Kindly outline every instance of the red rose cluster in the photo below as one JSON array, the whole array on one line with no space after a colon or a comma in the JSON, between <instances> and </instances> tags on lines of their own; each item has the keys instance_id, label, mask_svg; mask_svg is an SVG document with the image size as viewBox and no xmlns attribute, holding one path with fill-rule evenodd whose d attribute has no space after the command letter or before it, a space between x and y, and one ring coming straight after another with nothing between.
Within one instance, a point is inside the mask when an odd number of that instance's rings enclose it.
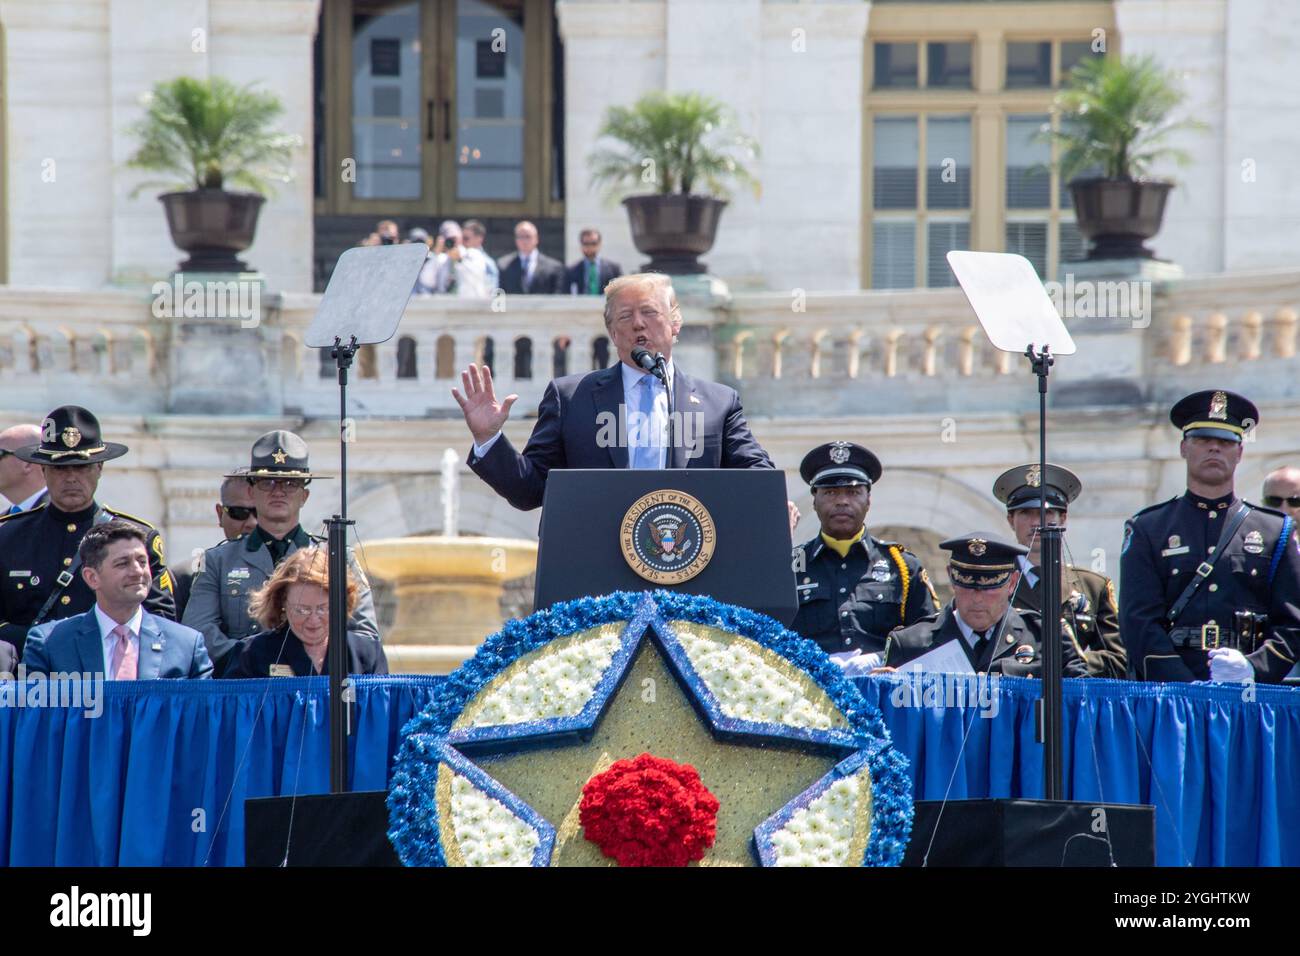
<instances>
[{"instance_id":1,"label":"red rose cluster","mask_svg":"<svg viewBox=\"0 0 1300 956\"><path fill-rule=\"evenodd\" d=\"M591 778L584 787L580 808L580 820L586 839L597 844L605 856L614 858L622 866L683 866L703 858L705 850L714 844L719 801L703 786L696 768L644 753L635 758L616 761L608 770Z\"/></svg>"}]
</instances>

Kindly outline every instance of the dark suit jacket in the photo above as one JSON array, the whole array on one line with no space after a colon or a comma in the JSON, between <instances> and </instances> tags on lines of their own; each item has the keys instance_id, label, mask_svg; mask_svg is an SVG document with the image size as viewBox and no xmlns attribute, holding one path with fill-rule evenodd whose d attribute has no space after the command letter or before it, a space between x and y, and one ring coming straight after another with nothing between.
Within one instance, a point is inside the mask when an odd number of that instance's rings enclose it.
<instances>
[{"instance_id":1,"label":"dark suit jacket","mask_svg":"<svg viewBox=\"0 0 1300 956\"><path fill-rule=\"evenodd\" d=\"M517 253L512 253L498 260L500 272L500 288L508 294L558 294L569 291L564 284L565 267L561 262L539 252L531 285L526 291L523 287L523 270Z\"/></svg>"},{"instance_id":2,"label":"dark suit jacket","mask_svg":"<svg viewBox=\"0 0 1300 956\"><path fill-rule=\"evenodd\" d=\"M959 641L976 673L994 673L1007 676L1040 678L1042 666L1041 617L1032 611L1008 610L1008 617L991 650L986 648L983 659L979 659L962 636L951 601L938 614L890 633L886 646L884 664L891 667L900 666L945 643ZM1063 677L1087 677L1087 667L1074 651L1072 643L1064 634L1061 639L1062 649Z\"/></svg>"},{"instance_id":3,"label":"dark suit jacket","mask_svg":"<svg viewBox=\"0 0 1300 956\"><path fill-rule=\"evenodd\" d=\"M588 294L586 276L586 265L587 261L584 256L566 270L563 291L578 294ZM607 284L614 279L623 275L623 270L619 264L602 257L598 259L598 287L602 295Z\"/></svg>"},{"instance_id":4,"label":"dark suit jacket","mask_svg":"<svg viewBox=\"0 0 1300 956\"><path fill-rule=\"evenodd\" d=\"M538 420L521 456L503 433L482 459L470 452L467 463L474 472L518 510L530 510L542 504L547 475L552 468L628 468L629 456L619 425L619 408L625 401L621 365L551 381L539 406ZM670 450L669 468L773 468L772 461L750 433L736 390L717 383L690 378L678 368L674 370L674 409L683 416L699 414L698 425L683 429Z\"/></svg>"},{"instance_id":5,"label":"dark suit jacket","mask_svg":"<svg viewBox=\"0 0 1300 956\"><path fill-rule=\"evenodd\" d=\"M288 665L296 676L315 676L315 671L310 659L301 642L286 624L276 629L259 633L241 641L230 666L222 676L226 678L264 678L273 676L270 671L272 664ZM356 674L388 674L387 662L381 643L375 638L354 632L347 632L348 658L348 672ZM329 674L327 657L321 674Z\"/></svg>"},{"instance_id":6,"label":"dark suit jacket","mask_svg":"<svg viewBox=\"0 0 1300 956\"><path fill-rule=\"evenodd\" d=\"M103 673L106 667L98 622L93 608L77 616L38 625L29 631L22 661L30 673ZM202 634L196 630L155 615L145 610L140 625L137 679L212 678L213 666L208 656Z\"/></svg>"}]
</instances>

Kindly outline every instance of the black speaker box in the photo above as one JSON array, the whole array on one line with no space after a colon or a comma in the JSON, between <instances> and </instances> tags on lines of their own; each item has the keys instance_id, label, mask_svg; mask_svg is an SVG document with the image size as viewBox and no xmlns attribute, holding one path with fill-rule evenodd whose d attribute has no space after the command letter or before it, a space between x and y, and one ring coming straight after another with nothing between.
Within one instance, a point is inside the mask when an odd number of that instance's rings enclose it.
<instances>
[{"instance_id":1,"label":"black speaker box","mask_svg":"<svg viewBox=\"0 0 1300 956\"><path fill-rule=\"evenodd\" d=\"M245 865L251 867L279 867L286 861L289 866L399 866L400 862L387 838L388 816L385 791L363 791L334 794L250 799L245 802ZM288 830L292 819L292 834Z\"/></svg>"},{"instance_id":2,"label":"black speaker box","mask_svg":"<svg viewBox=\"0 0 1300 956\"><path fill-rule=\"evenodd\" d=\"M1155 818L1152 806L1016 799L981 799L968 801L917 801L911 837L902 866L1057 867L1155 866Z\"/></svg>"}]
</instances>

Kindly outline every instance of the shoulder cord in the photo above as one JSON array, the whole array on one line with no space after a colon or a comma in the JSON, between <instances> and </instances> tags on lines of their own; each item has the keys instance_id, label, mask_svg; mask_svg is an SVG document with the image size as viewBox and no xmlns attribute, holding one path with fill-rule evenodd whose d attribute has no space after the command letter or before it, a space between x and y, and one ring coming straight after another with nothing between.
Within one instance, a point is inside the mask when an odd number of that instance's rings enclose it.
<instances>
[{"instance_id":1,"label":"shoulder cord","mask_svg":"<svg viewBox=\"0 0 1300 956\"><path fill-rule=\"evenodd\" d=\"M901 546L895 545L888 548L889 553L899 569L902 582L902 598L900 610L900 625L905 623L906 611L911 579L910 574L903 556Z\"/></svg>"},{"instance_id":2,"label":"shoulder cord","mask_svg":"<svg viewBox=\"0 0 1300 956\"><path fill-rule=\"evenodd\" d=\"M1268 575L1268 581L1271 586L1285 549L1286 543L1290 540L1294 522L1290 516L1285 516L1283 527L1273 554Z\"/></svg>"}]
</instances>

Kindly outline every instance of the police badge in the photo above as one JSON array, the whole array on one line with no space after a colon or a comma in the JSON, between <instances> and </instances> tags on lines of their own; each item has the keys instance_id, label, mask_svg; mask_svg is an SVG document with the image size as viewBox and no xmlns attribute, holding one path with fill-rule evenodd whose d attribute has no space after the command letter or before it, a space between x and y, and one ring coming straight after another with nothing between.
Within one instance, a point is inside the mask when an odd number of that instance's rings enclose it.
<instances>
[{"instance_id":1,"label":"police badge","mask_svg":"<svg viewBox=\"0 0 1300 956\"><path fill-rule=\"evenodd\" d=\"M829 453L829 457L834 464L843 464L848 461L850 457L849 442L843 441L833 441Z\"/></svg>"},{"instance_id":2,"label":"police badge","mask_svg":"<svg viewBox=\"0 0 1300 956\"><path fill-rule=\"evenodd\" d=\"M1039 465L1033 465L1026 471L1025 478L1026 483L1028 487L1036 488L1041 486L1041 471Z\"/></svg>"},{"instance_id":3,"label":"police badge","mask_svg":"<svg viewBox=\"0 0 1300 956\"><path fill-rule=\"evenodd\" d=\"M1225 392L1221 391L1216 391L1212 397L1208 414L1208 418L1227 421L1227 398Z\"/></svg>"},{"instance_id":4,"label":"police badge","mask_svg":"<svg viewBox=\"0 0 1300 956\"><path fill-rule=\"evenodd\" d=\"M60 436L62 443L68 448L75 448L81 442L82 434L79 429L73 426L68 426L63 429Z\"/></svg>"},{"instance_id":5,"label":"police badge","mask_svg":"<svg viewBox=\"0 0 1300 956\"><path fill-rule=\"evenodd\" d=\"M1264 549L1262 533L1258 530L1253 530L1244 537L1243 548L1246 552L1253 554L1260 554Z\"/></svg>"},{"instance_id":6,"label":"police badge","mask_svg":"<svg viewBox=\"0 0 1300 956\"><path fill-rule=\"evenodd\" d=\"M984 539L978 538L971 538L968 545L970 554L976 557L983 556L987 550L987 543Z\"/></svg>"}]
</instances>

